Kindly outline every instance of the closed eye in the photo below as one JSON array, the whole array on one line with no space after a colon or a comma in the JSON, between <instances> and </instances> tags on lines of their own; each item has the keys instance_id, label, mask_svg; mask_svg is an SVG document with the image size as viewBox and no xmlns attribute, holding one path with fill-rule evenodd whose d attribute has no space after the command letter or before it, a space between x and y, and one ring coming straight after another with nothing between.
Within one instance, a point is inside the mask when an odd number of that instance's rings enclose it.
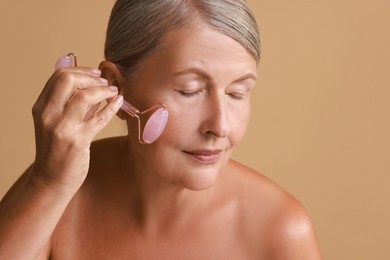
<instances>
[{"instance_id":1,"label":"closed eye","mask_svg":"<svg viewBox=\"0 0 390 260\"><path fill-rule=\"evenodd\" d=\"M202 90L198 90L196 91L188 92L182 91L178 91L181 95L187 98L189 98L194 97L201 94L202 92Z\"/></svg>"},{"instance_id":2,"label":"closed eye","mask_svg":"<svg viewBox=\"0 0 390 260\"><path fill-rule=\"evenodd\" d=\"M246 96L241 94L231 93L227 93L228 96L233 99L238 101L242 101L246 100Z\"/></svg>"}]
</instances>

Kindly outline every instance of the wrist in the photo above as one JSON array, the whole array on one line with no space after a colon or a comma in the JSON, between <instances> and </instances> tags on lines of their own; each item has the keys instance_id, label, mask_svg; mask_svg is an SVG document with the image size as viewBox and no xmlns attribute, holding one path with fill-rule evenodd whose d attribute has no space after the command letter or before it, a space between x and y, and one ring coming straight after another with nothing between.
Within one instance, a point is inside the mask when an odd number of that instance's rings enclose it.
<instances>
[{"instance_id":1,"label":"wrist","mask_svg":"<svg viewBox=\"0 0 390 260\"><path fill-rule=\"evenodd\" d=\"M62 197L66 199L71 199L79 189L80 185L67 185L56 179L52 177L46 177L38 171L33 166L29 174L29 178L27 180L27 184L32 188L40 192L42 191L46 191L58 196Z\"/></svg>"}]
</instances>

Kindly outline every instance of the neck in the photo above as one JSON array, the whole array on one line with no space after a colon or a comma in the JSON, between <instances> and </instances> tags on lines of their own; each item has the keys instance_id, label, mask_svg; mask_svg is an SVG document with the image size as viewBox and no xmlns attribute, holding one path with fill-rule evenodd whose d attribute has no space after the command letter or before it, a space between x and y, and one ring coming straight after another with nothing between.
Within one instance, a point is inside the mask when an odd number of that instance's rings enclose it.
<instances>
[{"instance_id":1,"label":"neck","mask_svg":"<svg viewBox=\"0 0 390 260\"><path fill-rule=\"evenodd\" d=\"M179 229L187 225L190 220L197 216L200 216L206 209L209 204L213 188L200 191L189 190L179 183L170 180L160 175L155 168L151 167L149 162L135 153L129 152L127 156L132 160L127 160L128 170L126 171L130 174L132 207L137 224L144 232L153 233L167 232Z\"/></svg>"}]
</instances>

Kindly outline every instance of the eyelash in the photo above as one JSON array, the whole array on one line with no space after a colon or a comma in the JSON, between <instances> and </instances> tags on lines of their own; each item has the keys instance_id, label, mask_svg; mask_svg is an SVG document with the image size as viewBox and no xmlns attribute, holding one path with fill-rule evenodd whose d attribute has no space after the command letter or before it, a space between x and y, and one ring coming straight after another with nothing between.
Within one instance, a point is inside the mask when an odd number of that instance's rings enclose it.
<instances>
[{"instance_id":1,"label":"eyelash","mask_svg":"<svg viewBox=\"0 0 390 260\"><path fill-rule=\"evenodd\" d=\"M245 96L233 94L226 94L228 95L233 99L239 101L244 101L245 100Z\"/></svg>"},{"instance_id":2,"label":"eyelash","mask_svg":"<svg viewBox=\"0 0 390 260\"><path fill-rule=\"evenodd\" d=\"M180 92L179 90L179 93L183 96L187 98L191 98L201 94L202 92L202 90L197 90L199 91L189 92ZM226 94L230 97L235 100L240 101L244 101L245 99L245 97L240 95L230 94Z\"/></svg>"},{"instance_id":3,"label":"eyelash","mask_svg":"<svg viewBox=\"0 0 390 260\"><path fill-rule=\"evenodd\" d=\"M187 98L190 98L201 94L202 92L202 90L197 90L199 91L189 92L183 92L179 91L179 93L183 96Z\"/></svg>"}]
</instances>

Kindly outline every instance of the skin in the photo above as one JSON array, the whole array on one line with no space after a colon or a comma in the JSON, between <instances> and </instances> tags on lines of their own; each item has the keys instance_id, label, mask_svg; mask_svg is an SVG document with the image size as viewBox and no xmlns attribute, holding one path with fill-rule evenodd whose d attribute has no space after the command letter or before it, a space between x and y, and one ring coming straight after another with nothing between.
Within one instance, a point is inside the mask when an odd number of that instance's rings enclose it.
<instances>
[{"instance_id":1,"label":"skin","mask_svg":"<svg viewBox=\"0 0 390 260\"><path fill-rule=\"evenodd\" d=\"M0 258L10 255L12 260L35 256L40 259L164 259L321 259L310 219L301 204L266 177L230 159L231 152L244 135L250 115L250 91L256 83L256 62L242 46L231 38L201 24L197 26L173 32L165 37L160 50L146 59L132 81L124 77L111 62L101 62L102 75L87 68L71 68L57 71L48 82L34 108L37 148L37 156L35 162L12 188L0 204ZM142 111L156 103L165 103L170 114L167 126L161 137L151 145L139 144L135 126L135 120L118 110L121 103L117 90L108 85L117 85L121 94ZM117 111L119 117L127 120L130 135L92 142L93 138ZM105 99L112 99L103 110L97 111L95 105ZM106 78L107 82L101 81L100 76Z\"/></svg>"}]
</instances>

